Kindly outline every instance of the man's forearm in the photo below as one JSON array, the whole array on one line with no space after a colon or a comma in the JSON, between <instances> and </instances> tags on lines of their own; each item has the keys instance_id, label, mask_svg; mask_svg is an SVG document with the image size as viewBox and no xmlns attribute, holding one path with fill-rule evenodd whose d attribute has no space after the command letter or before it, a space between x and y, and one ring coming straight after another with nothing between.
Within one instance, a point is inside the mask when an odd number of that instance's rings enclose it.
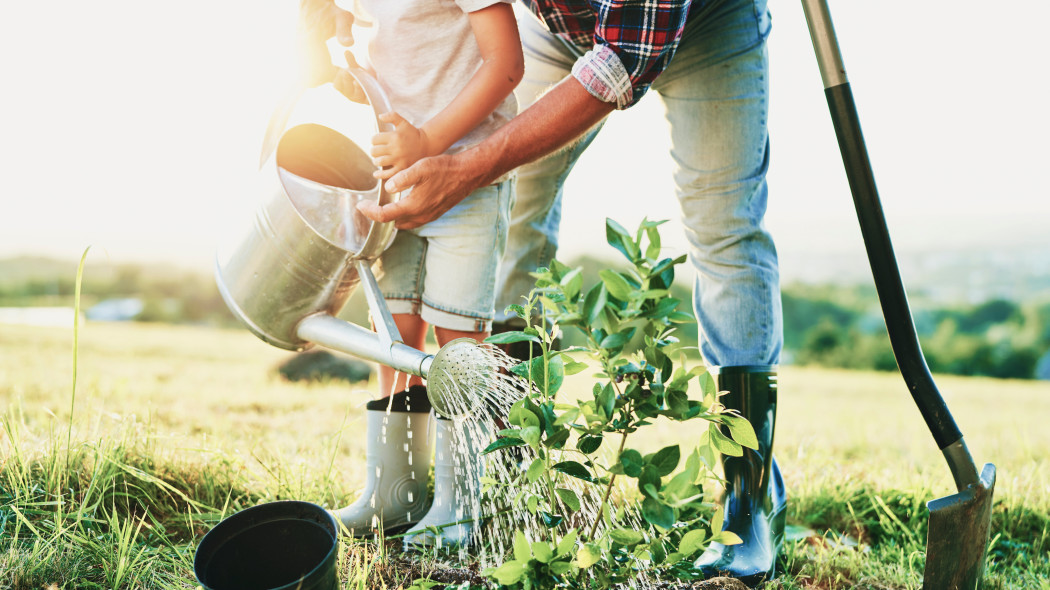
<instances>
[{"instance_id":1,"label":"man's forearm","mask_svg":"<svg viewBox=\"0 0 1050 590\"><path fill-rule=\"evenodd\" d=\"M615 109L615 104L601 101L593 96L573 77L567 77L545 94L535 103L517 116L484 141L461 155L475 160L475 165L487 172L479 186L489 184L497 178L524 164L537 160L571 143Z\"/></svg>"}]
</instances>

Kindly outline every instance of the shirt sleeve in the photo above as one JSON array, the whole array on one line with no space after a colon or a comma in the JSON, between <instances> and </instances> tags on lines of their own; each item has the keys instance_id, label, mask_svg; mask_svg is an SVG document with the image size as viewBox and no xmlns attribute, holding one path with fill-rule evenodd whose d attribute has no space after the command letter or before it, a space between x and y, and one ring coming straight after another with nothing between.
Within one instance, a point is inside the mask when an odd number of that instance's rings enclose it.
<instances>
[{"instance_id":1,"label":"shirt sleeve","mask_svg":"<svg viewBox=\"0 0 1050 590\"><path fill-rule=\"evenodd\" d=\"M634 2L600 2L594 34L594 47L579 59L572 68L572 75L595 97L605 102L615 103L618 109L624 109L637 103L658 76L663 72L678 47L689 10L690 0Z\"/></svg>"}]
</instances>

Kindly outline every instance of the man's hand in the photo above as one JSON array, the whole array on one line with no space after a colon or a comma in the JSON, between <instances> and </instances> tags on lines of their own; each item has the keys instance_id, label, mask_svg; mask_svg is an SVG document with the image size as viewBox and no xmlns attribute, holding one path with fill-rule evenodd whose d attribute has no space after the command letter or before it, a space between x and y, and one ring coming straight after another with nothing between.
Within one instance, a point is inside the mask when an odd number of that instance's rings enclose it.
<instances>
[{"instance_id":1,"label":"man's hand","mask_svg":"<svg viewBox=\"0 0 1050 590\"><path fill-rule=\"evenodd\" d=\"M479 165L474 155L475 149L453 155L441 155L422 159L389 179L384 186L388 193L396 193L411 188L411 192L397 202L381 207L371 200L358 202L358 210L367 217L377 222L395 221L397 229L413 229L440 217L477 188L492 181L480 175L479 171L487 169L485 165Z\"/></svg>"},{"instance_id":2,"label":"man's hand","mask_svg":"<svg viewBox=\"0 0 1050 590\"><path fill-rule=\"evenodd\" d=\"M378 117L381 122L393 125L393 131L379 133L373 137L373 146L371 152L374 164L382 168L374 173L375 177L384 180L407 168L419 160L427 156L429 152L428 138L422 130L414 126L396 112L383 113Z\"/></svg>"}]
</instances>

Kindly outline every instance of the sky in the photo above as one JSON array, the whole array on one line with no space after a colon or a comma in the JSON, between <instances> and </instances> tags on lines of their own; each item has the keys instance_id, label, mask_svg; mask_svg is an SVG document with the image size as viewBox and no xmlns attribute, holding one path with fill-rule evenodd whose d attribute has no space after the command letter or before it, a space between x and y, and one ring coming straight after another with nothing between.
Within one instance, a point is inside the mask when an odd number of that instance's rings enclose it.
<instances>
[{"instance_id":1,"label":"sky","mask_svg":"<svg viewBox=\"0 0 1050 590\"><path fill-rule=\"evenodd\" d=\"M92 257L116 261L163 261L194 269L210 270L216 246L241 230L260 198L259 148L268 119L295 67L290 52L297 0L162 3L146 0L107 0L91 3L56 0L49 2L5 2L0 9L0 60L4 89L0 96L0 258L32 253L74 260L90 245ZM893 241L899 251L1027 248L1050 252L1050 193L1042 176L1050 152L1045 90L1049 71L1043 33L1050 6L1041 2L982 3L836 0L829 2ZM778 2L772 4L770 133L771 145L769 228L777 242L785 275L800 271L823 255L842 253L865 265L859 232L800 3ZM671 220L663 233L668 255L686 251L671 183L665 124L656 98L650 95L633 109L615 113L568 180L564 217L573 227L562 236L561 257L614 254L604 243L604 217L611 217L630 229L644 217Z\"/></svg>"}]
</instances>

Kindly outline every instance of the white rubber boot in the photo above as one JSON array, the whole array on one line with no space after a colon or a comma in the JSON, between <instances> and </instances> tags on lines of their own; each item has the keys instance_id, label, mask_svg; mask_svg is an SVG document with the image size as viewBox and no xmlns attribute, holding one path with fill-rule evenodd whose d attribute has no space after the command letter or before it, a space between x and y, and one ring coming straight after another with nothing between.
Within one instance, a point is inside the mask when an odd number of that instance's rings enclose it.
<instances>
[{"instance_id":1,"label":"white rubber boot","mask_svg":"<svg viewBox=\"0 0 1050 590\"><path fill-rule=\"evenodd\" d=\"M388 398L371 401L366 407L367 433L366 469L366 485L357 501L332 513L354 536L364 536L372 534L380 529L388 533L404 525L410 525L422 518L426 508L427 492L426 487L432 451L433 430L429 403L423 386L417 386Z\"/></svg>"},{"instance_id":2,"label":"white rubber boot","mask_svg":"<svg viewBox=\"0 0 1050 590\"><path fill-rule=\"evenodd\" d=\"M436 421L436 450L434 468L434 500L429 512L409 531L403 542L407 549L424 547L453 548L467 545L471 541L472 533L479 524L480 516L480 479L483 469L481 453L487 443L482 436L472 437L461 431L462 424L440 417ZM436 535L433 529L427 530L430 526L437 529Z\"/></svg>"}]
</instances>

